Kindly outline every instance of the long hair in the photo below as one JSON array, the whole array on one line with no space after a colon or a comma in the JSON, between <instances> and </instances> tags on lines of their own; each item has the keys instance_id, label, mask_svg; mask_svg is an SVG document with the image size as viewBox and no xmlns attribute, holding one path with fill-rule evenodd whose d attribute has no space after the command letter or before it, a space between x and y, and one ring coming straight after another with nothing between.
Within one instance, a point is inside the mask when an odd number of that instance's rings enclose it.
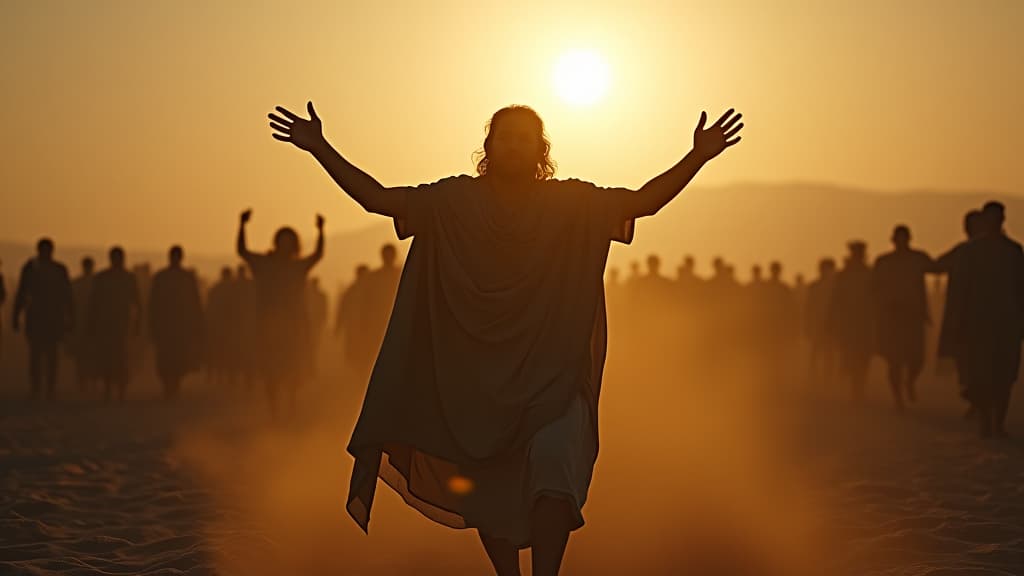
<instances>
[{"instance_id":1,"label":"long hair","mask_svg":"<svg viewBox=\"0 0 1024 576\"><path fill-rule=\"evenodd\" d=\"M540 144L541 154L537 161L535 178L539 180L545 180L553 178L557 165L550 157L550 142L544 128L544 124L538 113L527 105L510 105L495 112L485 127L485 140L482 148L474 153L477 173L482 176L487 173L488 163L487 150L490 146L497 123L503 119L514 114L524 114L534 121L536 128L536 135Z\"/></svg>"}]
</instances>

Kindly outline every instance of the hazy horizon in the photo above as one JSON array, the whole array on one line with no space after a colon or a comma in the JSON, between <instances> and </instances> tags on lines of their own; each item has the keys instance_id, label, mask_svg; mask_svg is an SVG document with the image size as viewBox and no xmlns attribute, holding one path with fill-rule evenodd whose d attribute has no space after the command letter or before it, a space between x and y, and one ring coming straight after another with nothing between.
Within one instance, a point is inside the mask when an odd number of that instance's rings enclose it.
<instances>
[{"instance_id":1,"label":"hazy horizon","mask_svg":"<svg viewBox=\"0 0 1024 576\"><path fill-rule=\"evenodd\" d=\"M705 191L762 188L812 188L817 187L878 196L897 197L912 195L932 195L948 197L976 196L980 199L1007 197L1024 198L1024 192L997 190L983 190L928 188L887 189L867 188L834 182L816 181L780 180L775 182L765 181L739 181L710 185L689 186L681 197L684 204L686 194L700 193ZM41 236L53 237L63 246L78 249L95 249L102 250L113 244L123 245L134 252L162 253L171 245L182 242L181 237L164 239L153 239L151 243L128 244L118 241L104 243L96 241L70 242L58 234L41 229L39 233L22 237L0 236L0 243L23 245L33 245ZM237 231L237 213L232 213L226 216L222 225L225 240L218 245L187 250L192 256L211 257L233 256L235 235ZM391 227L390 219L374 214L362 213L354 224L327 231L328 238L354 236L367 233L384 226ZM310 244L315 241L315 232L312 226L305 222L273 222L254 223L252 228L258 231L253 238L254 244L261 245L278 226L289 225L297 228L304 241ZM339 200L343 202L352 202L338 190ZM953 226L950 230L951 235L957 235L960 231ZM1010 226L1017 228L1017 223L1011 221ZM556 174L556 178L569 177Z\"/></svg>"},{"instance_id":2,"label":"hazy horizon","mask_svg":"<svg viewBox=\"0 0 1024 576\"><path fill-rule=\"evenodd\" d=\"M0 26L0 44L9 57L0 63L0 72L14 83L0 98L7 112L7 137L0 146L5 201L0 212L0 238L34 238L44 231L72 244L163 246L187 230L195 252L220 251L240 209L253 206L256 238L285 223L311 234L314 212L324 211L330 233L372 225L373 219L344 197L308 156L271 139L265 116L277 103L301 110L307 99L316 102L329 140L353 161L387 185L414 184L472 170L471 155L482 143L484 123L497 108L514 102L533 105L546 121L560 175L637 188L686 153L700 109L716 115L731 105L745 113L744 144L696 178L697 187L733 182L826 181L868 189L979 189L1011 192L1024 191L1014 135L1024 129L1024 119L1010 112L1024 97L1024 78L1008 72L1023 49L1024 3L992 0L973 4L951 1L780 3L769 7L741 2L667 4L623 2L469 6L450 0L430 4L313 2L260 4L101 1L85 3L43 1L11 4ZM573 49L596 53L608 67L607 92L591 106L574 105L559 96L552 75L557 59Z\"/></svg>"}]
</instances>

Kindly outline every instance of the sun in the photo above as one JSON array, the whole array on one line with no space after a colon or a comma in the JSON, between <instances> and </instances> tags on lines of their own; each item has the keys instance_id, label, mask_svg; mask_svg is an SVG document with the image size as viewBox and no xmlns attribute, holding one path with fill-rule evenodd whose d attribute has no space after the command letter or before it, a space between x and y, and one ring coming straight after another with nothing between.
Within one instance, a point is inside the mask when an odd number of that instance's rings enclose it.
<instances>
[{"instance_id":1,"label":"sun","mask_svg":"<svg viewBox=\"0 0 1024 576\"><path fill-rule=\"evenodd\" d=\"M577 106L587 106L595 104L602 99L607 90L609 82L609 69L604 59L597 53L585 50L575 50L564 53L556 62L553 72L554 87L561 98L569 104Z\"/></svg>"}]
</instances>

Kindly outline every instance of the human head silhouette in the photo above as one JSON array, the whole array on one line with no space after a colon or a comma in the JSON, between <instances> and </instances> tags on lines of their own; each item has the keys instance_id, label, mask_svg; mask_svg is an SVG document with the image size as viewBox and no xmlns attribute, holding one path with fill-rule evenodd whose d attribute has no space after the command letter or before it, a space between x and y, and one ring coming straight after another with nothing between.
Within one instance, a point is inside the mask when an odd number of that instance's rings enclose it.
<instances>
[{"instance_id":1,"label":"human head silhouette","mask_svg":"<svg viewBox=\"0 0 1024 576\"><path fill-rule=\"evenodd\" d=\"M109 250L109 256L110 268L118 270L124 269L125 263L125 251L119 246L115 246Z\"/></svg>"},{"instance_id":2,"label":"human head silhouette","mask_svg":"<svg viewBox=\"0 0 1024 576\"><path fill-rule=\"evenodd\" d=\"M275 234L273 240L274 247L273 251L276 255L288 258L297 258L301 249L299 237L295 230L290 227L281 227Z\"/></svg>"},{"instance_id":3,"label":"human head silhouette","mask_svg":"<svg viewBox=\"0 0 1024 576\"><path fill-rule=\"evenodd\" d=\"M782 264L778 261L772 261L770 264L770 273L772 280L776 281L780 281L781 279L783 269Z\"/></svg>"},{"instance_id":4,"label":"human head silhouette","mask_svg":"<svg viewBox=\"0 0 1024 576\"><path fill-rule=\"evenodd\" d=\"M618 284L620 276L620 272L617 267L613 267L609 269L609 283L615 285L613 284Z\"/></svg>"},{"instance_id":5,"label":"human head silhouette","mask_svg":"<svg viewBox=\"0 0 1024 576\"><path fill-rule=\"evenodd\" d=\"M397 258L397 252L396 247L392 244L389 243L382 246L381 251L381 259L384 267L393 267Z\"/></svg>"},{"instance_id":6,"label":"human head silhouette","mask_svg":"<svg viewBox=\"0 0 1024 576\"><path fill-rule=\"evenodd\" d=\"M87 276L91 275L94 271L95 264L93 258L89 257L85 257L81 260L81 264L83 275Z\"/></svg>"},{"instance_id":7,"label":"human head silhouette","mask_svg":"<svg viewBox=\"0 0 1024 576\"><path fill-rule=\"evenodd\" d=\"M891 240L896 249L901 250L905 250L909 247L911 239L911 233L908 226L900 224L893 229Z\"/></svg>"},{"instance_id":8,"label":"human head silhouette","mask_svg":"<svg viewBox=\"0 0 1024 576\"><path fill-rule=\"evenodd\" d=\"M759 265L753 265L751 269L751 278L753 282L757 283L763 281L763 276L762 267Z\"/></svg>"},{"instance_id":9,"label":"human head silhouette","mask_svg":"<svg viewBox=\"0 0 1024 576\"><path fill-rule=\"evenodd\" d=\"M866 252L867 246L865 242L859 240L855 240L848 243L848 248L849 252L848 261L851 263L864 264L866 261Z\"/></svg>"},{"instance_id":10,"label":"human head silhouette","mask_svg":"<svg viewBox=\"0 0 1024 576\"><path fill-rule=\"evenodd\" d=\"M630 268L631 276L635 277L640 275L640 264L637 260L630 261Z\"/></svg>"},{"instance_id":11,"label":"human head silhouette","mask_svg":"<svg viewBox=\"0 0 1024 576\"><path fill-rule=\"evenodd\" d=\"M682 265L677 268L677 277L679 280L692 278L695 274L695 261L694 257L690 255L686 255L683 259Z\"/></svg>"},{"instance_id":12,"label":"human head silhouette","mask_svg":"<svg viewBox=\"0 0 1024 576\"><path fill-rule=\"evenodd\" d=\"M646 262L649 275L654 276L659 275L660 271L660 257L654 254L650 254L647 258Z\"/></svg>"},{"instance_id":13,"label":"human head silhouette","mask_svg":"<svg viewBox=\"0 0 1024 576\"><path fill-rule=\"evenodd\" d=\"M836 263L834 259L830 258L825 258L821 260L820 259L818 268L820 277L824 278L829 277L833 275L836 269Z\"/></svg>"},{"instance_id":14,"label":"human head silhouette","mask_svg":"<svg viewBox=\"0 0 1024 576\"><path fill-rule=\"evenodd\" d=\"M1001 231L1005 222L1005 206L1001 202L995 201L989 201L984 205L982 210L983 220L983 228L988 232L992 233Z\"/></svg>"},{"instance_id":15,"label":"human head silhouette","mask_svg":"<svg viewBox=\"0 0 1024 576\"><path fill-rule=\"evenodd\" d=\"M481 175L492 174L502 178L547 180L554 176L555 164L550 158L550 144L544 131L544 124L538 113L528 106L514 105L499 109L487 123L485 140L482 152L478 152L477 172Z\"/></svg>"},{"instance_id":16,"label":"human head silhouette","mask_svg":"<svg viewBox=\"0 0 1024 576\"><path fill-rule=\"evenodd\" d=\"M220 277L222 281L231 281L233 274L232 268L228 266L223 266L220 272Z\"/></svg>"},{"instance_id":17,"label":"human head silhouette","mask_svg":"<svg viewBox=\"0 0 1024 576\"><path fill-rule=\"evenodd\" d=\"M358 264L355 270L355 276L357 281L364 278L369 273L370 269L369 265L365 264Z\"/></svg>"},{"instance_id":18,"label":"human head silhouette","mask_svg":"<svg viewBox=\"0 0 1024 576\"><path fill-rule=\"evenodd\" d=\"M177 268L181 266L184 256L183 248L179 245L175 245L170 248L168 256L169 258L169 263L172 268Z\"/></svg>"},{"instance_id":19,"label":"human head silhouette","mask_svg":"<svg viewBox=\"0 0 1024 576\"><path fill-rule=\"evenodd\" d=\"M249 271L247 266L243 264L239 264L236 269L236 278L239 280L248 280Z\"/></svg>"},{"instance_id":20,"label":"human head silhouette","mask_svg":"<svg viewBox=\"0 0 1024 576\"><path fill-rule=\"evenodd\" d=\"M964 215L963 228L966 235L969 239L977 236L982 231L983 225L982 219L984 214L979 210L971 210Z\"/></svg>"},{"instance_id":21,"label":"human head silhouette","mask_svg":"<svg viewBox=\"0 0 1024 576\"><path fill-rule=\"evenodd\" d=\"M51 261L53 256L54 248L54 242L49 238L44 237L39 240L36 246L38 259L42 261Z\"/></svg>"}]
</instances>

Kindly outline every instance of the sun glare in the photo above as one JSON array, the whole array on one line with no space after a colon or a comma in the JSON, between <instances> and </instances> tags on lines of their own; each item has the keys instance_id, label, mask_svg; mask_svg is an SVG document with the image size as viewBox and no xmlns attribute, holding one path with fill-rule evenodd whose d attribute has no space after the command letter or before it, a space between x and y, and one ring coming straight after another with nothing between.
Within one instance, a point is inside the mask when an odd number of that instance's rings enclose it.
<instances>
[{"instance_id":1,"label":"sun glare","mask_svg":"<svg viewBox=\"0 0 1024 576\"><path fill-rule=\"evenodd\" d=\"M607 64L600 55L591 51L577 50L564 53L556 63L553 73L553 79L555 88L560 97L569 104L579 106L586 106L594 104L602 98L607 90L609 81L609 72Z\"/></svg>"}]
</instances>

